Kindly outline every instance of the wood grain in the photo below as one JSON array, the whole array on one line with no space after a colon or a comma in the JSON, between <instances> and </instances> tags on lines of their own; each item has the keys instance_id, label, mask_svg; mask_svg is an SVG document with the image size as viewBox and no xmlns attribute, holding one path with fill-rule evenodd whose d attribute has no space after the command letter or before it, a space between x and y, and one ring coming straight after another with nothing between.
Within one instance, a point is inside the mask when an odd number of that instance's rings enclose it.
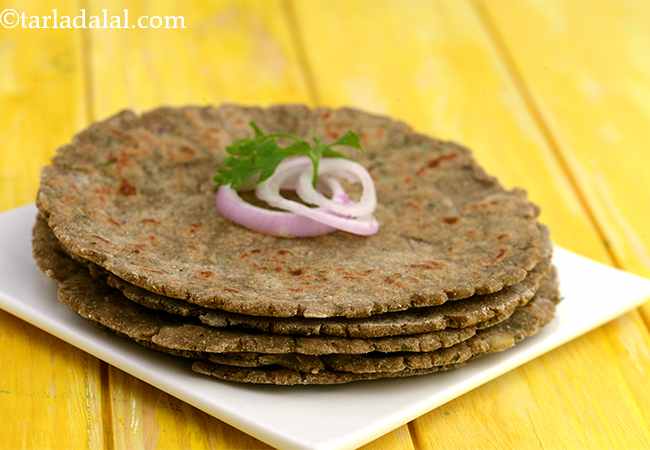
<instances>
[{"instance_id":1,"label":"wood grain","mask_svg":"<svg viewBox=\"0 0 650 450\"><path fill-rule=\"evenodd\" d=\"M40 168L47 162L58 146L68 141L73 133L86 124L86 107L83 96L83 77L80 34L75 31L36 30L10 29L0 28L0 130L3 140L0 150L0 211L33 202L38 185ZM19 11L28 11L32 14L47 14L51 9L40 1L23 1L0 2L0 9L13 8ZM77 2L65 1L59 6L62 13L76 9Z\"/></svg>"},{"instance_id":2,"label":"wood grain","mask_svg":"<svg viewBox=\"0 0 650 450\"><path fill-rule=\"evenodd\" d=\"M124 32L109 30L95 30L91 33L89 54L94 108L97 117L101 118L127 107L143 110L165 105L198 104L211 104L223 102L237 102L259 104L306 101L306 90L284 17L277 1L252 0L238 1L231 0L178 2L167 0L158 2L90 1L90 9L95 12L105 8L118 11L128 6L131 17L146 15L184 15L187 25L185 30L131 30Z\"/></svg>"},{"instance_id":3,"label":"wood grain","mask_svg":"<svg viewBox=\"0 0 650 450\"><path fill-rule=\"evenodd\" d=\"M83 73L81 65L81 41L78 33L61 31L9 29L0 29L0 134L3 140L0 150L0 211L33 201L38 184L39 172L58 146L67 141L74 132L85 124L86 107L83 97ZM98 360L6 313L0 311L0 424L0 447L10 449L103 448L103 426L101 418L102 393ZM13 8L33 14L47 14L51 6L35 1L2 2L0 9ZM78 5L72 1L62 1L57 5L62 13L73 11Z\"/></svg>"},{"instance_id":4,"label":"wood grain","mask_svg":"<svg viewBox=\"0 0 650 450\"><path fill-rule=\"evenodd\" d=\"M166 448L193 449L217 449L230 448L263 449L270 448L261 442L225 424L181 401L158 390L117 369L111 369L111 404L113 412L114 449L162 449Z\"/></svg>"},{"instance_id":5,"label":"wood grain","mask_svg":"<svg viewBox=\"0 0 650 450\"><path fill-rule=\"evenodd\" d=\"M554 152L527 105L474 10L465 2L436 2L358 1L345 6L346 15L338 14L345 2L295 2L296 15L320 99L329 104L350 104L399 117L426 132L463 142L473 148L479 161L508 184L526 186L533 200L542 206L542 220L550 225L555 241L569 248L605 262L611 261L597 231ZM650 353L638 350L647 348L648 335L637 313L632 313L416 420L411 427L418 448L588 447L639 447L648 443L648 416L640 405L649 401L642 378L650 367ZM348 44L342 49L334 35L344 35ZM594 363L598 368L598 377L594 377Z\"/></svg>"},{"instance_id":6,"label":"wood grain","mask_svg":"<svg viewBox=\"0 0 650 450\"><path fill-rule=\"evenodd\" d=\"M626 269L650 277L650 216L647 212L650 204L650 90L650 3L641 1L599 1L589 5L587 15L582 3L553 0L542 3L531 1L511 2L498 0L480 3L485 19L510 60L509 68L524 84L530 105L544 125L549 137L598 224L617 262ZM643 308L646 322L650 327L650 304Z\"/></svg>"}]
</instances>

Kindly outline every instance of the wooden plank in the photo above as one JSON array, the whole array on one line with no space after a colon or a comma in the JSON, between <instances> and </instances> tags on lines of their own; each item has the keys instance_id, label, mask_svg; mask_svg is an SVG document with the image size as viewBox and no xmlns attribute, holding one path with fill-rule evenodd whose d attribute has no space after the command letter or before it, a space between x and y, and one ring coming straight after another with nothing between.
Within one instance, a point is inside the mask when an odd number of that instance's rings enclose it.
<instances>
[{"instance_id":1,"label":"wooden plank","mask_svg":"<svg viewBox=\"0 0 650 450\"><path fill-rule=\"evenodd\" d=\"M99 367L100 363L97 359L2 311L0 315L0 362L4 374L0 378L0 422L0 440L2 448L13 449L40 449L77 448L100 449L104 448L101 414L102 396Z\"/></svg>"},{"instance_id":2,"label":"wooden plank","mask_svg":"<svg viewBox=\"0 0 650 450\"><path fill-rule=\"evenodd\" d=\"M618 262L627 269L650 277L650 217L647 213L647 206L650 202L650 133L647 128L650 118L650 3L641 1L568 2L553 0L543 4L533 1L510 2L497 0L482 3L483 16L497 39L512 58L510 70L521 78L530 97L531 108L535 110L589 206ZM650 304L644 307L646 322L650 327Z\"/></svg>"},{"instance_id":3,"label":"wooden plank","mask_svg":"<svg viewBox=\"0 0 650 450\"><path fill-rule=\"evenodd\" d=\"M408 426L405 425L394 430L394 431L383 436L362 447L363 450L391 450L395 449L414 450L415 448Z\"/></svg>"},{"instance_id":4,"label":"wooden plank","mask_svg":"<svg viewBox=\"0 0 650 450\"><path fill-rule=\"evenodd\" d=\"M182 31L146 30L122 32L95 30L90 36L93 103L96 117L103 118L126 106L140 110L168 104L209 103L216 104L227 101L260 104L279 102L310 102L308 90L280 1L238 1L220 0L208 4L200 1L185 2L181 5L171 1L143 4L128 2L90 2L91 12L106 8L116 11L128 6L131 17L156 14L185 15L188 29ZM113 437L116 449L163 447L198 448L258 448L263 445L235 429L196 410L155 389L147 386L115 369L111 369L110 376ZM412 448L407 426L372 443L375 448Z\"/></svg>"},{"instance_id":5,"label":"wooden plank","mask_svg":"<svg viewBox=\"0 0 650 450\"><path fill-rule=\"evenodd\" d=\"M115 433L115 449L145 448L222 449L228 448L239 449L265 449L271 447L233 428L173 397L164 394L152 387L115 368L111 373L113 386L120 385L119 389L112 389L112 406L117 409L114 413L114 428L121 431ZM403 426L363 447L368 450L395 449L414 449L407 426Z\"/></svg>"},{"instance_id":6,"label":"wooden plank","mask_svg":"<svg viewBox=\"0 0 650 450\"><path fill-rule=\"evenodd\" d=\"M114 113L118 108L131 107L143 110L166 104L176 105L189 103L202 104L234 101L255 104L262 103L307 101L307 93L286 24L277 1L250 0L242 1L221 0L209 3L197 0L180 4L170 0L152 3L123 1L91 2L91 10L98 11L102 8L118 11L128 7L132 18L144 15L184 15L187 28L183 30L131 30L127 31L95 30L91 36L91 61L95 110L99 118Z\"/></svg>"},{"instance_id":7,"label":"wooden plank","mask_svg":"<svg viewBox=\"0 0 650 450\"><path fill-rule=\"evenodd\" d=\"M83 75L81 65L81 34L74 31L6 29L0 27L0 105L3 112L0 116L0 128L3 138L3 144L0 148L0 211L35 201L41 167L48 162L57 147L66 142L74 132L86 122L83 98ZM11 8L33 14L49 14L50 8L40 2L23 0L16 2L0 1L0 11ZM74 1L67 1L60 5L60 12L76 10Z\"/></svg>"},{"instance_id":8,"label":"wooden plank","mask_svg":"<svg viewBox=\"0 0 650 450\"><path fill-rule=\"evenodd\" d=\"M0 210L6 210L33 201L37 190L40 169L49 159L57 147L68 140L75 130L85 123L80 32L10 29L0 29L0 131L3 141L0 151ZM101 415L102 395L98 360L8 314L0 312L0 366L3 374L0 378L0 448L82 448L97 449L104 448ZM0 1L0 11L10 7L31 14L48 14L51 8L39 1ZM57 6L62 15L79 9L75 1L61 1Z\"/></svg>"},{"instance_id":9,"label":"wooden plank","mask_svg":"<svg viewBox=\"0 0 650 450\"><path fill-rule=\"evenodd\" d=\"M271 448L262 442L208 415L173 397L162 393L158 390L117 369L112 369L111 380L113 385L111 401L114 409L115 449L153 448L214 449L264 449ZM365 446L367 450L395 449L414 450L408 428L403 426Z\"/></svg>"},{"instance_id":10,"label":"wooden plank","mask_svg":"<svg viewBox=\"0 0 650 450\"><path fill-rule=\"evenodd\" d=\"M542 220L550 225L555 240L566 247L601 261L610 262L608 254L562 167L531 114L473 10L465 2L331 1L294 2L296 14L319 98L329 104L350 104L403 118L420 130L466 143L473 148L479 161L508 185L525 185L534 201L543 206ZM418 448L584 447L597 449L606 446L638 448L649 444L648 417L642 406L650 401L642 379L649 369L648 334L637 313L629 314L413 422L411 428ZM345 46L335 37L345 35ZM598 377L593 377L596 363Z\"/></svg>"},{"instance_id":11,"label":"wooden plank","mask_svg":"<svg viewBox=\"0 0 650 450\"><path fill-rule=\"evenodd\" d=\"M152 449L159 448L204 449L245 448L264 449L269 447L257 440L223 423L183 402L156 389L117 369L111 369L111 404L113 409L114 449Z\"/></svg>"}]
</instances>

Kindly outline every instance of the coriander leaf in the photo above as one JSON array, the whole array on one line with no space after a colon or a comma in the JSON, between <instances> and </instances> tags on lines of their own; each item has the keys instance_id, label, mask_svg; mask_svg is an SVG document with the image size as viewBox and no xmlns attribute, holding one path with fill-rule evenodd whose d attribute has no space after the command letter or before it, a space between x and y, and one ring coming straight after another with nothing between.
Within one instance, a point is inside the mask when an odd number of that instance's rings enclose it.
<instances>
[{"instance_id":1,"label":"coriander leaf","mask_svg":"<svg viewBox=\"0 0 650 450\"><path fill-rule=\"evenodd\" d=\"M264 136L264 134L261 130L256 124L256 123L252 121L248 123L254 131L255 135L255 137L260 137Z\"/></svg>"},{"instance_id":2,"label":"coriander leaf","mask_svg":"<svg viewBox=\"0 0 650 450\"><path fill-rule=\"evenodd\" d=\"M288 156L293 156L304 155L308 153L310 149L309 143L303 140L299 140L284 149Z\"/></svg>"},{"instance_id":3,"label":"coriander leaf","mask_svg":"<svg viewBox=\"0 0 650 450\"><path fill-rule=\"evenodd\" d=\"M317 137L312 138L313 144L295 135L280 132L266 134L253 122L249 122L254 133L253 137L241 139L230 144L226 149L227 156L213 178L215 185L230 185L236 190L252 183L259 183L271 177L281 162L288 157L297 156L305 156L309 158L313 167L313 183L316 185L321 157L328 157L345 158L345 155L332 149L332 147L342 145L361 149L358 135L350 131L332 143L326 144ZM278 142L278 138L290 141L289 145L282 147Z\"/></svg>"},{"instance_id":4,"label":"coriander leaf","mask_svg":"<svg viewBox=\"0 0 650 450\"><path fill-rule=\"evenodd\" d=\"M307 155L310 159L312 163L313 170L312 177L312 183L315 188L317 183L318 178L319 166L320 160L322 156L324 148L323 144L319 142L311 149Z\"/></svg>"},{"instance_id":5,"label":"coriander leaf","mask_svg":"<svg viewBox=\"0 0 650 450\"><path fill-rule=\"evenodd\" d=\"M323 149L322 155L323 157L336 158L347 158L346 156L339 152L328 148L324 150Z\"/></svg>"},{"instance_id":6,"label":"coriander leaf","mask_svg":"<svg viewBox=\"0 0 650 450\"><path fill-rule=\"evenodd\" d=\"M251 140L242 140L228 147L226 150L229 154L243 156L252 154L255 150L255 143Z\"/></svg>"},{"instance_id":7,"label":"coriander leaf","mask_svg":"<svg viewBox=\"0 0 650 450\"><path fill-rule=\"evenodd\" d=\"M358 135L352 131L348 131L341 137L329 146L344 145L352 147L357 149L361 149L360 140Z\"/></svg>"},{"instance_id":8,"label":"coriander leaf","mask_svg":"<svg viewBox=\"0 0 650 450\"><path fill-rule=\"evenodd\" d=\"M259 155L258 163L260 170L258 182L262 182L271 177L275 171L278 165L288 156L286 152L279 150L281 151Z\"/></svg>"}]
</instances>

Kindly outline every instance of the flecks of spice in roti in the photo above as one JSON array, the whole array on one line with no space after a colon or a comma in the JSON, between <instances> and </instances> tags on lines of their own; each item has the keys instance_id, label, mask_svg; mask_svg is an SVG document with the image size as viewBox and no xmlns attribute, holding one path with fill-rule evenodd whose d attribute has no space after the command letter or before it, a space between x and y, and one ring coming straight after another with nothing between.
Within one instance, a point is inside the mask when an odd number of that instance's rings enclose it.
<instances>
[{"instance_id":1,"label":"flecks of spice in roti","mask_svg":"<svg viewBox=\"0 0 650 450\"><path fill-rule=\"evenodd\" d=\"M497 293L430 308L422 308L406 312L387 314L366 319L325 319L319 320L295 318L288 319L276 318L249 317L205 309L173 299L152 294L109 275L108 280L109 285L120 289L127 298L149 308L183 316L199 316L204 323L221 328L230 327L249 329L275 334L322 335L337 335L343 337L380 337L390 335L403 335L425 333L450 328L463 328L475 325L479 328L493 325L506 319L513 313L516 307L525 305L534 295L542 279L548 271L548 264L541 264L542 267L536 267L522 283L505 289ZM62 252L45 221L39 217L34 230L34 251L39 253L37 260L49 260L48 270L59 267L67 267L71 262ZM90 264L90 272L97 278L104 278L104 272Z\"/></svg>"},{"instance_id":2,"label":"flecks of spice in roti","mask_svg":"<svg viewBox=\"0 0 650 450\"><path fill-rule=\"evenodd\" d=\"M159 347L179 352L206 353L241 352L321 354L342 353L358 354L376 351L388 352L401 351L431 351L451 346L475 335L476 327L470 327L454 330L445 330L418 335L360 339L351 339L336 337L303 337L253 333L237 330L224 330L191 323L184 323L143 307L128 300L119 292L109 288L100 281L93 279L82 265L72 265L70 274L61 274L59 280L58 299L80 315L120 334L136 339L144 339ZM39 256L38 264L42 269L51 266L56 255Z\"/></svg>"},{"instance_id":3,"label":"flecks of spice in roti","mask_svg":"<svg viewBox=\"0 0 650 450\"><path fill-rule=\"evenodd\" d=\"M519 190L506 191L476 164L467 149L418 134L402 123L352 109L311 109L301 106L278 106L265 109L228 105L217 108L162 108L139 116L127 111L90 127L61 149L51 165L44 170L37 204L60 242L68 253L95 263L123 280L153 292L234 313L281 317L364 317L413 307L441 304L448 300L495 292L522 281L544 257L544 237L536 223L538 211ZM383 226L379 235L363 239L339 233L299 242L263 236L238 227L213 214L211 176L215 166L223 157L223 149L232 140L246 136L249 121L253 120L266 130L331 137L350 129L359 133L367 150L359 160L374 176L380 201L376 216ZM284 249L292 253L283 256L278 253Z\"/></svg>"},{"instance_id":4,"label":"flecks of spice in roti","mask_svg":"<svg viewBox=\"0 0 650 450\"><path fill-rule=\"evenodd\" d=\"M68 265L65 256L54 251L48 252L41 249L35 252L40 267L47 270L55 266L66 267L70 272L56 271L60 283L59 298L81 315L123 335L163 350L190 357L195 357L217 350L228 352L241 351L232 348L234 333L218 334L217 346L202 328L175 322L120 298L118 293L94 282L82 267L76 264ZM363 356L330 355L318 358L302 355L255 355L259 364L287 365L295 369L312 372L324 367L330 370L359 373L374 372L398 372L409 369L423 369L462 362L478 354L502 350L511 346L528 335L533 334L552 317L557 290L555 277L545 281L533 301L528 305L517 310L512 317L501 324L488 329L459 343L448 342L444 349L420 347L421 353L402 353L381 356L376 353ZM253 336L245 338L253 352L261 353L254 343L251 347L250 341L259 338L266 344L288 342L287 337L280 337L274 342L271 336ZM314 345L330 344L341 340L337 339L301 338L305 342L311 341ZM226 353L220 356L214 354L212 359L223 363L239 357ZM174 337L171 343L165 339L156 339L170 329ZM177 342L176 330L185 329L184 342ZM369 351L376 352L383 347L379 346ZM45 224L40 220L36 228ZM274 350L271 344L266 349ZM368 340L376 343L382 340Z\"/></svg>"}]
</instances>

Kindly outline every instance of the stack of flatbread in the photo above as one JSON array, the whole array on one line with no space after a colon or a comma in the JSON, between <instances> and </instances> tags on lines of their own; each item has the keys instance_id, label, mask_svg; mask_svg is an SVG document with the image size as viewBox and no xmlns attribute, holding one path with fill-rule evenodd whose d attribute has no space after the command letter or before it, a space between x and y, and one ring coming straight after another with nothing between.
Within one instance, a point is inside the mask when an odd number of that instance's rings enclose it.
<instances>
[{"instance_id":1,"label":"stack of flatbread","mask_svg":"<svg viewBox=\"0 0 650 450\"><path fill-rule=\"evenodd\" d=\"M539 211L520 189L507 190L478 166L467 148L418 134L402 122L352 109L311 109L296 104L261 108L224 105L220 107L161 108L141 115L126 111L88 128L59 150L51 165L43 170L37 202L39 213L34 230L33 253L40 268L58 283L58 299L81 316L142 345L186 359L194 371L223 380L281 385L346 383L352 381L428 374L453 369L487 354L508 349L537 332L552 319L559 296L557 281L551 263L551 245L546 228L537 221ZM368 169L375 182L379 204L375 215L381 226L378 234L364 238L340 231L316 238L295 239L272 237L245 229L221 217L215 210L212 176L231 142L248 136L251 120L267 132L285 132L334 140L350 129L360 134L364 150L355 158Z\"/></svg>"}]
</instances>

